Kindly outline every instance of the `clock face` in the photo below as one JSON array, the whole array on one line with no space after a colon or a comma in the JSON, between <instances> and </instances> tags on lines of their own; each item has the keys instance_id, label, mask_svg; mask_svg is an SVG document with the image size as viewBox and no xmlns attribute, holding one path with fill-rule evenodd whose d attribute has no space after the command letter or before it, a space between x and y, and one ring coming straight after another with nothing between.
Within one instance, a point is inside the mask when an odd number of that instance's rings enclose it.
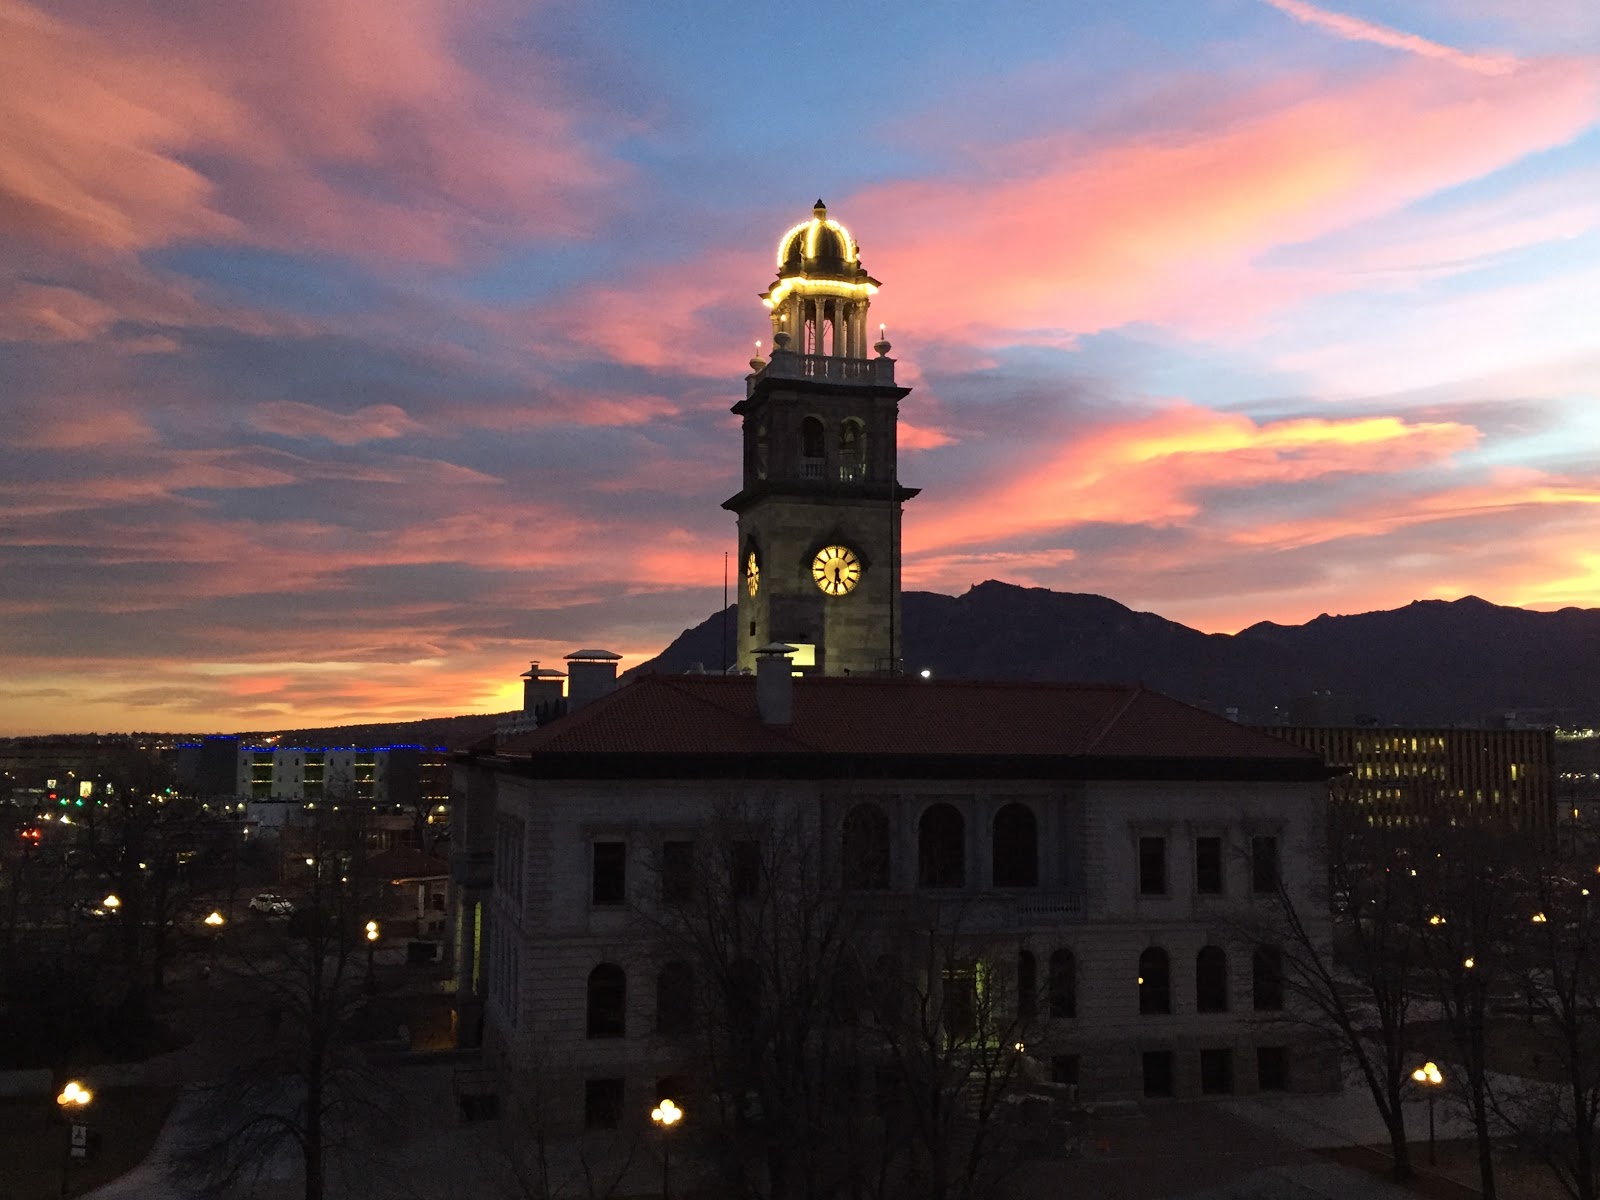
<instances>
[{"instance_id":1,"label":"clock face","mask_svg":"<svg viewBox=\"0 0 1600 1200\"><path fill-rule=\"evenodd\" d=\"M757 594L759 587L759 580L760 572L758 560L756 555L753 551L748 554L745 573L748 594L753 597Z\"/></svg>"},{"instance_id":2,"label":"clock face","mask_svg":"<svg viewBox=\"0 0 1600 1200\"><path fill-rule=\"evenodd\" d=\"M817 552L813 559L812 572L814 580L819 588L828 595L841 596L850 593L859 581L861 573L861 563L853 551L843 545L830 545Z\"/></svg>"}]
</instances>

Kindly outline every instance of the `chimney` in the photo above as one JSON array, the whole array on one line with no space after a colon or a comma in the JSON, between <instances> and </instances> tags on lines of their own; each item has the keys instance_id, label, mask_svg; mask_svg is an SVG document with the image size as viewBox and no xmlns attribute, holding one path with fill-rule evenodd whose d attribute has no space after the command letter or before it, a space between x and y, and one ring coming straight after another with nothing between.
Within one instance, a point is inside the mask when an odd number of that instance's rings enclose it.
<instances>
[{"instance_id":1,"label":"chimney","mask_svg":"<svg viewBox=\"0 0 1600 1200\"><path fill-rule=\"evenodd\" d=\"M560 714L564 696L565 672L540 667L538 661L533 661L528 671L523 673L521 677L524 681L524 696L523 713L534 716L540 723Z\"/></svg>"},{"instance_id":2,"label":"chimney","mask_svg":"<svg viewBox=\"0 0 1600 1200\"><path fill-rule=\"evenodd\" d=\"M568 712L574 712L615 690L617 666L621 656L605 650L584 649L570 653L564 657L568 668Z\"/></svg>"},{"instance_id":3,"label":"chimney","mask_svg":"<svg viewBox=\"0 0 1600 1200\"><path fill-rule=\"evenodd\" d=\"M789 656L796 652L796 647L779 642L774 642L756 649L756 690L759 715L763 722L770 725L790 725L793 717L793 675Z\"/></svg>"}]
</instances>

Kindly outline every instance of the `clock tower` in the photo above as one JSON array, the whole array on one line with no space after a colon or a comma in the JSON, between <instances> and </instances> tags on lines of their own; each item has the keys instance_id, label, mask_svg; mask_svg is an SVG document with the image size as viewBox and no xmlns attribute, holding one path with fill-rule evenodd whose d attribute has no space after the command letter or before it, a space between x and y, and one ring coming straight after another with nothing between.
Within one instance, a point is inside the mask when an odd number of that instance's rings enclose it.
<instances>
[{"instance_id":1,"label":"clock tower","mask_svg":"<svg viewBox=\"0 0 1600 1200\"><path fill-rule=\"evenodd\" d=\"M900 554L902 505L919 490L900 486L896 467L898 403L911 389L896 386L889 344L881 335L869 348L868 309L879 284L861 265L857 245L819 199L810 219L785 232L777 248L777 279L761 297L772 318L771 358L753 357L744 399L731 409L742 418L743 480L741 490L722 505L738 517L738 664L753 669L758 648L774 641L794 645L796 669L826 675L898 673L900 665Z\"/></svg>"}]
</instances>

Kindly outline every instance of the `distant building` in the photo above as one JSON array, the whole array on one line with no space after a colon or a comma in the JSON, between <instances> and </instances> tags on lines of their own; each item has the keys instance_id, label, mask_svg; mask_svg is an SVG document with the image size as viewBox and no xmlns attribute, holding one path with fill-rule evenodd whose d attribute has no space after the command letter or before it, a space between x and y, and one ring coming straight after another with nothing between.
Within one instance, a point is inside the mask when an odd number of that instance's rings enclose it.
<instances>
[{"instance_id":1,"label":"distant building","mask_svg":"<svg viewBox=\"0 0 1600 1200\"><path fill-rule=\"evenodd\" d=\"M1554 733L1549 729L1511 729L1406 728L1288 725L1261 727L1263 732L1321 754L1335 774L1330 800L1365 816L1371 824L1402 825L1428 818L1462 821L1490 818L1545 841L1554 839L1558 824L1554 784Z\"/></svg>"},{"instance_id":2,"label":"distant building","mask_svg":"<svg viewBox=\"0 0 1600 1200\"><path fill-rule=\"evenodd\" d=\"M204 798L244 800L248 819L269 828L295 824L304 809L325 802L367 803L380 813L395 818L392 834L411 829L419 819L443 830L449 822L451 769L448 751L442 747L394 746L368 748L346 747L249 746L232 737L212 737L178 747L177 770L180 785Z\"/></svg>"}]
</instances>

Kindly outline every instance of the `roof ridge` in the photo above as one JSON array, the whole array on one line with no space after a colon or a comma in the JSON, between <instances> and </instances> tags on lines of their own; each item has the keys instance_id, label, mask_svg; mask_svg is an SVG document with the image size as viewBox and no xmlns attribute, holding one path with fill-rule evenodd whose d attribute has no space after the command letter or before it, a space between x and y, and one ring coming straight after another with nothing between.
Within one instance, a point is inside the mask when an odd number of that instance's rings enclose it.
<instances>
[{"instance_id":1,"label":"roof ridge","mask_svg":"<svg viewBox=\"0 0 1600 1200\"><path fill-rule=\"evenodd\" d=\"M1092 753L1103 739L1127 713L1139 696L1145 689L1142 683L1131 685L1119 685L1127 690L1122 702L1086 740L1084 753Z\"/></svg>"},{"instance_id":2,"label":"roof ridge","mask_svg":"<svg viewBox=\"0 0 1600 1200\"><path fill-rule=\"evenodd\" d=\"M696 689L693 685L681 686L676 680L704 680L707 676L669 675L651 676L675 692L701 706L711 708L729 717L742 721L751 721L748 713L738 708L712 700L709 695ZM815 750L812 746L793 735L791 726L777 726L761 721L758 714L754 723L774 736L789 742L798 749Z\"/></svg>"}]
</instances>

